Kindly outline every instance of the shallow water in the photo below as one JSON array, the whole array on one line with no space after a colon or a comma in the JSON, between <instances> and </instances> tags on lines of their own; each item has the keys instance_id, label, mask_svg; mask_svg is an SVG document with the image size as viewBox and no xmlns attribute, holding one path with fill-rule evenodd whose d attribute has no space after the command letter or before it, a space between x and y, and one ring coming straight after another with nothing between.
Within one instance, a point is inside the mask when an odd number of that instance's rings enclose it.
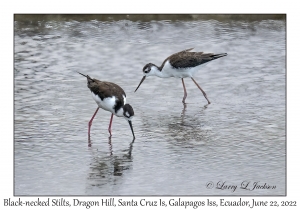
<instances>
[{"instance_id":1,"label":"shallow water","mask_svg":"<svg viewBox=\"0 0 300 210\"><path fill-rule=\"evenodd\" d=\"M285 195L286 187L286 166L285 70L286 20L266 19L250 20L241 18L224 20L193 18L187 20L179 15L176 19L140 20L120 19L96 20L54 19L37 16L33 20L20 18L15 21L14 88L15 108L14 125L15 135L14 154L15 195ZM160 65L165 58L171 54L192 47L197 51L220 53L229 53L226 57L213 61L199 71L194 78L207 94L211 104L206 107L207 102L191 79L186 78L185 83L188 95L185 108L182 103L183 91L180 79L148 77L135 94L134 91L142 77L142 67L150 62ZM111 81L121 86L127 94L127 102L133 106L135 114L133 125L136 137L134 142L128 123L122 118L114 117L112 129L113 136L109 138L108 128L110 113L100 109L94 120L91 131L91 147L88 146L87 125L97 107L86 85L86 78L79 75L76 71L104 81ZM261 185L277 186L275 189L260 189L248 190L239 188L244 181L249 182L248 189L257 181ZM237 190L223 189L236 184Z\"/></svg>"}]
</instances>

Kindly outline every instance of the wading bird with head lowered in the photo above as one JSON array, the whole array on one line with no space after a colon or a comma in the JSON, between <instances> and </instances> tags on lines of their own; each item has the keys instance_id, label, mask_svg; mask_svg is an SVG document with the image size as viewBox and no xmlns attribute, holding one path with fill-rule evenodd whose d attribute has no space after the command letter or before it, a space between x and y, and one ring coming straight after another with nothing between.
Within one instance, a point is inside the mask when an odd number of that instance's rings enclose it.
<instances>
[{"instance_id":1,"label":"wading bird with head lowered","mask_svg":"<svg viewBox=\"0 0 300 210\"><path fill-rule=\"evenodd\" d=\"M143 69L144 76L143 77L135 91L136 92L140 86L147 76L155 76L159 77L164 78L172 77L181 78L184 91L184 94L182 102L184 103L187 96L185 85L183 79L188 77L191 78L196 85L201 91L209 104L211 104L204 91L193 78L194 74L202 67L209 62L216 59L223 57L227 55L227 53L215 54L211 53L195 52L189 52L194 48L191 48L186 50L173 54L164 60L161 66L156 65L151 63L146 64Z\"/></svg>"},{"instance_id":2,"label":"wading bird with head lowered","mask_svg":"<svg viewBox=\"0 0 300 210\"><path fill-rule=\"evenodd\" d=\"M91 92L93 98L98 105L98 107L95 112L88 124L88 135L90 138L90 131L92 122L98 111L100 107L101 108L112 113L108 129L111 137L111 128L112 124L113 116L114 115L125 118L128 122L130 126L134 139L135 137L132 125L132 119L134 115L133 109L130 104L126 104L126 95L124 91L121 87L114 83L93 79L87 75L77 72L87 78L87 85Z\"/></svg>"}]
</instances>

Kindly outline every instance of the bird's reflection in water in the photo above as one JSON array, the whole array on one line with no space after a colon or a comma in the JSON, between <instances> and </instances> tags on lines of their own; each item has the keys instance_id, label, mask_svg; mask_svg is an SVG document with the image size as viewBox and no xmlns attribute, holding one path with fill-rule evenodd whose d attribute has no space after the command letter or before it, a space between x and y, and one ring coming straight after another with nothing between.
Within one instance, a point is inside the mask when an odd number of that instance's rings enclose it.
<instances>
[{"instance_id":1,"label":"bird's reflection in water","mask_svg":"<svg viewBox=\"0 0 300 210\"><path fill-rule=\"evenodd\" d=\"M181 117L184 118L185 117L186 107L187 107L186 103L183 103L183 107L184 105L182 112L181 113Z\"/></svg>"},{"instance_id":2,"label":"bird's reflection in water","mask_svg":"<svg viewBox=\"0 0 300 210\"><path fill-rule=\"evenodd\" d=\"M110 183L114 184L117 180L116 176L122 176L124 171L130 169L132 162L132 156L133 144L135 139L132 140L127 148L120 151L113 151L113 144L112 137L108 137L108 145L109 155L97 150L93 150L92 158L92 162L90 164L90 168L88 174L88 188L95 187L100 187Z\"/></svg>"},{"instance_id":3,"label":"bird's reflection in water","mask_svg":"<svg viewBox=\"0 0 300 210\"><path fill-rule=\"evenodd\" d=\"M109 140L108 141L110 153L111 157L113 154L112 145L111 140L111 136L108 137Z\"/></svg>"},{"instance_id":4,"label":"bird's reflection in water","mask_svg":"<svg viewBox=\"0 0 300 210\"><path fill-rule=\"evenodd\" d=\"M205 106L204 104L204 109L205 109L211 104L206 104Z\"/></svg>"},{"instance_id":5,"label":"bird's reflection in water","mask_svg":"<svg viewBox=\"0 0 300 210\"><path fill-rule=\"evenodd\" d=\"M122 175L124 170L128 170L130 167L130 165L124 163L132 162L132 154L133 144L135 139L133 139L129 146L129 148L122 151L123 153L122 158L120 159L116 159L116 157L114 163L113 161L114 167L114 171L113 175L116 176L120 176ZM111 155L113 155L112 152L111 150Z\"/></svg>"},{"instance_id":6,"label":"bird's reflection in water","mask_svg":"<svg viewBox=\"0 0 300 210\"><path fill-rule=\"evenodd\" d=\"M134 140L135 142L135 138L133 138L133 139L129 145L129 149L123 150L123 152L129 151L128 152L128 158L131 158L132 151ZM109 140L108 141L110 152L111 157L113 154L112 146L113 148L112 144L111 137L108 137Z\"/></svg>"},{"instance_id":7,"label":"bird's reflection in water","mask_svg":"<svg viewBox=\"0 0 300 210\"><path fill-rule=\"evenodd\" d=\"M92 145L92 144L90 136L88 136L88 147L91 147Z\"/></svg>"},{"instance_id":8,"label":"bird's reflection in water","mask_svg":"<svg viewBox=\"0 0 300 210\"><path fill-rule=\"evenodd\" d=\"M183 103L183 108L181 113L181 117L184 118L185 116L186 109L187 107L187 103ZM206 109L210 104L206 104L205 106L204 104L202 111Z\"/></svg>"},{"instance_id":9,"label":"bird's reflection in water","mask_svg":"<svg viewBox=\"0 0 300 210\"><path fill-rule=\"evenodd\" d=\"M193 106L190 111L188 109L188 105L185 103L180 116L176 115L171 116L168 120L168 132L169 136L168 140L169 142L178 146L191 147L196 146L193 144L204 144L209 138L208 131L202 128L209 123L205 118L205 112L204 112L207 108L208 104L201 108L196 111Z\"/></svg>"}]
</instances>

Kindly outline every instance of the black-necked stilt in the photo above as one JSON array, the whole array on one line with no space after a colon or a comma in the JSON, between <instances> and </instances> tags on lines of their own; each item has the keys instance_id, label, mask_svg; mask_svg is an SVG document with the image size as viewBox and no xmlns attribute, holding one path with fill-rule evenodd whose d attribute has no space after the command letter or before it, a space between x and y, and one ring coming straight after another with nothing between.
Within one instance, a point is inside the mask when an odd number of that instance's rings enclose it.
<instances>
[{"instance_id":1,"label":"black-necked stilt","mask_svg":"<svg viewBox=\"0 0 300 210\"><path fill-rule=\"evenodd\" d=\"M184 104L187 94L183 78L190 77L197 86L201 91L210 105L210 102L207 97L206 94L193 78L193 75L198 71L200 67L204 67L201 65L208 62L222 57L227 55L227 53L215 54L211 53L195 52L189 52L194 48L192 48L174 54L165 59L161 66L159 67L154 64L150 63L146 64L143 69L144 76L135 91L136 91L142 83L146 78L148 76L152 76L154 75L162 78L173 77L181 78L183 86L184 92L184 96L182 101Z\"/></svg>"},{"instance_id":2,"label":"black-necked stilt","mask_svg":"<svg viewBox=\"0 0 300 210\"><path fill-rule=\"evenodd\" d=\"M126 95L124 91L121 87L116 84L110 82L100 81L96 79L93 79L88 76L78 72L80 74L87 78L87 85L90 90L92 94L93 99L95 100L98 105L98 107L95 112L88 124L88 136L90 136L90 129L94 118L100 108L101 108L112 113L108 130L111 137L111 127L113 118L113 114L119 117L124 117L129 123L134 139L135 137L131 121L134 115L133 109L130 104L126 104Z\"/></svg>"}]
</instances>

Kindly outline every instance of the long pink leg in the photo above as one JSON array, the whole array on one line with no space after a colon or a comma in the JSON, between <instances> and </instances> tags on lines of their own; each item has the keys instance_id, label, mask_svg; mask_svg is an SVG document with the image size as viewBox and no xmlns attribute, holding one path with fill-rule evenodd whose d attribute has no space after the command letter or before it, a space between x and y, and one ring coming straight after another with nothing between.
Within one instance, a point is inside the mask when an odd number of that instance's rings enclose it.
<instances>
[{"instance_id":1,"label":"long pink leg","mask_svg":"<svg viewBox=\"0 0 300 210\"><path fill-rule=\"evenodd\" d=\"M113 118L113 114L112 113L109 126L108 130L110 134L110 136L112 136L111 131L112 122Z\"/></svg>"},{"instance_id":2,"label":"long pink leg","mask_svg":"<svg viewBox=\"0 0 300 210\"><path fill-rule=\"evenodd\" d=\"M184 92L184 94L182 102L183 103L185 104L185 100L187 96L187 94L184 82L183 78L182 77L182 81Z\"/></svg>"},{"instance_id":3,"label":"long pink leg","mask_svg":"<svg viewBox=\"0 0 300 210\"><path fill-rule=\"evenodd\" d=\"M92 123L93 120L97 113L99 109L99 107L98 107L95 112L88 124L89 128L88 126L88 135L90 138L90 130Z\"/></svg>"},{"instance_id":4,"label":"long pink leg","mask_svg":"<svg viewBox=\"0 0 300 210\"><path fill-rule=\"evenodd\" d=\"M209 105L210 103L210 101L208 99L206 94L202 89L192 77L191 78L197 86L201 91L208 102Z\"/></svg>"}]
</instances>

